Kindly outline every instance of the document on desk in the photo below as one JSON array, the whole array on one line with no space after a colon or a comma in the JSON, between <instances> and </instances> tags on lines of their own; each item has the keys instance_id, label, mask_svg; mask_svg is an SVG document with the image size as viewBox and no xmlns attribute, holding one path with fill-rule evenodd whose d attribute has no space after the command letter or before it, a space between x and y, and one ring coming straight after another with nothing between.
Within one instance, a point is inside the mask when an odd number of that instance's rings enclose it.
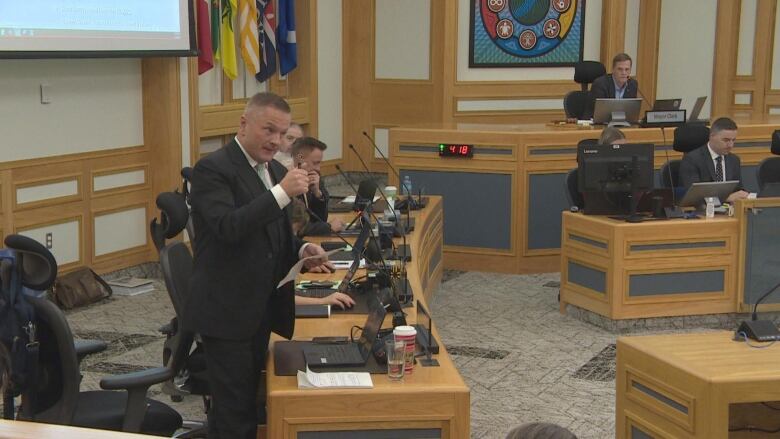
<instances>
[{"instance_id":1,"label":"document on desk","mask_svg":"<svg viewBox=\"0 0 780 439\"><path fill-rule=\"evenodd\" d=\"M278 283L277 288L279 288L291 281L294 281L300 273L306 261L316 259L326 260L329 256L343 249L334 249L323 254L315 255L311 256L301 259L293 266L285 277Z\"/></svg>"},{"instance_id":2,"label":"document on desk","mask_svg":"<svg viewBox=\"0 0 780 439\"><path fill-rule=\"evenodd\" d=\"M354 261L349 260L347 261L331 261L335 269L349 269ZM359 268L365 268L366 262L364 258L361 258L359 262Z\"/></svg>"},{"instance_id":3,"label":"document on desk","mask_svg":"<svg viewBox=\"0 0 780 439\"><path fill-rule=\"evenodd\" d=\"M373 388L373 383L369 372L339 372L317 373L310 370L307 365L306 371L298 371L297 375L298 389L305 389L358 388Z\"/></svg>"}]
</instances>

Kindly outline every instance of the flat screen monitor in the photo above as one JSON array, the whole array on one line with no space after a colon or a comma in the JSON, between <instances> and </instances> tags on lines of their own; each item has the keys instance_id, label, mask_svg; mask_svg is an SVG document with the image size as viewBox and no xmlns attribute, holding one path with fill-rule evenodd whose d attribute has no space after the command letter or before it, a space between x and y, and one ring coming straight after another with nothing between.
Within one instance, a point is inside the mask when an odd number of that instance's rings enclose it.
<instances>
[{"instance_id":1,"label":"flat screen monitor","mask_svg":"<svg viewBox=\"0 0 780 439\"><path fill-rule=\"evenodd\" d=\"M654 179L654 144L616 144L614 145L597 145L585 146L578 151L578 188L585 201L584 210L586 214L621 215L633 213L640 194L653 189Z\"/></svg>"},{"instance_id":2,"label":"flat screen monitor","mask_svg":"<svg viewBox=\"0 0 780 439\"><path fill-rule=\"evenodd\" d=\"M618 99L606 99L598 98L595 102L593 120L594 124L608 124L611 126L628 126L638 123L642 100L638 98Z\"/></svg>"},{"instance_id":3,"label":"flat screen monitor","mask_svg":"<svg viewBox=\"0 0 780 439\"><path fill-rule=\"evenodd\" d=\"M712 197L717 197L720 202L724 202L728 197L732 193L737 189L739 182L734 180L721 182L701 182L693 183L687 191L679 204L682 207L700 207L705 204L705 198Z\"/></svg>"}]
</instances>

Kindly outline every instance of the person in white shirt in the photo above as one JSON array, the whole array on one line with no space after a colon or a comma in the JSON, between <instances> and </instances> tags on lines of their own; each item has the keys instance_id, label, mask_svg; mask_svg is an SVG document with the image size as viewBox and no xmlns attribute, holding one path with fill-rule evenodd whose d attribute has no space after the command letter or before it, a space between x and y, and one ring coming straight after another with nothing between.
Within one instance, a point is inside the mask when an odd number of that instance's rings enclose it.
<instances>
[{"instance_id":1,"label":"person in white shirt","mask_svg":"<svg viewBox=\"0 0 780 439\"><path fill-rule=\"evenodd\" d=\"M291 124L286 134L282 138L278 151L273 158L283 164L288 170L296 166L292 156L292 146L295 141L304 135L302 127L296 123L291 123Z\"/></svg>"}]
</instances>

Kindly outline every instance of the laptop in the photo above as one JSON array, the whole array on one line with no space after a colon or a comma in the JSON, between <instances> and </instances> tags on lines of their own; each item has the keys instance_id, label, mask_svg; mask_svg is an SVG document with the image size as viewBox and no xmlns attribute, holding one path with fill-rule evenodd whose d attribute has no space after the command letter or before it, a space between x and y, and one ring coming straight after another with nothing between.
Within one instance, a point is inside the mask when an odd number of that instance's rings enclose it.
<instances>
[{"instance_id":1,"label":"laptop","mask_svg":"<svg viewBox=\"0 0 780 439\"><path fill-rule=\"evenodd\" d=\"M379 302L377 297L372 295L370 306L371 310L365 323L359 341L339 344L315 344L303 346L303 352L305 361L308 366L331 367L349 367L365 365L372 352L373 346L386 315L386 310Z\"/></svg>"},{"instance_id":2,"label":"laptop","mask_svg":"<svg viewBox=\"0 0 780 439\"><path fill-rule=\"evenodd\" d=\"M652 110L655 111L669 111L680 110L681 100L682 99L676 98L674 99L657 99L654 103Z\"/></svg>"},{"instance_id":3,"label":"laptop","mask_svg":"<svg viewBox=\"0 0 780 439\"><path fill-rule=\"evenodd\" d=\"M703 108L705 101L706 103L707 96L701 96L703 97L698 97L691 112L689 117L688 122L695 122L700 121L698 118ZM702 120L701 122L707 122Z\"/></svg>"}]
</instances>

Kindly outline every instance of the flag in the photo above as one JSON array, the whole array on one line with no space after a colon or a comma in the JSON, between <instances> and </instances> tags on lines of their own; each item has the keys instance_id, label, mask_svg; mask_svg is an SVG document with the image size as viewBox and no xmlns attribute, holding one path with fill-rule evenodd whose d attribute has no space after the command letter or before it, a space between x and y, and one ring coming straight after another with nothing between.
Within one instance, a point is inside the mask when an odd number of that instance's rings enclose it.
<instances>
[{"instance_id":1,"label":"flag","mask_svg":"<svg viewBox=\"0 0 780 439\"><path fill-rule=\"evenodd\" d=\"M279 66L280 74L285 75L297 67L297 50L295 26L294 0L278 0L278 17L277 40L277 46L279 57Z\"/></svg>"},{"instance_id":2,"label":"flag","mask_svg":"<svg viewBox=\"0 0 780 439\"><path fill-rule=\"evenodd\" d=\"M239 23L241 52L246 68L251 75L258 73L260 68L259 59L259 45L257 21L258 19L258 11L256 5L256 0L239 0Z\"/></svg>"},{"instance_id":3,"label":"flag","mask_svg":"<svg viewBox=\"0 0 780 439\"><path fill-rule=\"evenodd\" d=\"M255 76L259 82L263 82L270 78L276 71L276 40L275 35L276 23L276 19L273 0L257 0L257 7L260 12L258 25L262 50L262 56L260 62L260 70Z\"/></svg>"},{"instance_id":4,"label":"flag","mask_svg":"<svg viewBox=\"0 0 780 439\"><path fill-rule=\"evenodd\" d=\"M221 14L221 24L220 28L221 34L220 54L224 73L231 79L237 78L237 63L235 45L235 37L233 27L234 16L237 8L236 0L221 0L222 11Z\"/></svg>"},{"instance_id":5,"label":"flag","mask_svg":"<svg viewBox=\"0 0 780 439\"><path fill-rule=\"evenodd\" d=\"M220 43L220 0L211 0L211 18L210 22L211 30L211 35L212 51L214 60L217 61L220 59L219 49Z\"/></svg>"},{"instance_id":6,"label":"flag","mask_svg":"<svg viewBox=\"0 0 780 439\"><path fill-rule=\"evenodd\" d=\"M214 64L210 31L208 4L205 0L197 0L197 34L199 54L198 57L198 73L202 74L211 69Z\"/></svg>"}]
</instances>

